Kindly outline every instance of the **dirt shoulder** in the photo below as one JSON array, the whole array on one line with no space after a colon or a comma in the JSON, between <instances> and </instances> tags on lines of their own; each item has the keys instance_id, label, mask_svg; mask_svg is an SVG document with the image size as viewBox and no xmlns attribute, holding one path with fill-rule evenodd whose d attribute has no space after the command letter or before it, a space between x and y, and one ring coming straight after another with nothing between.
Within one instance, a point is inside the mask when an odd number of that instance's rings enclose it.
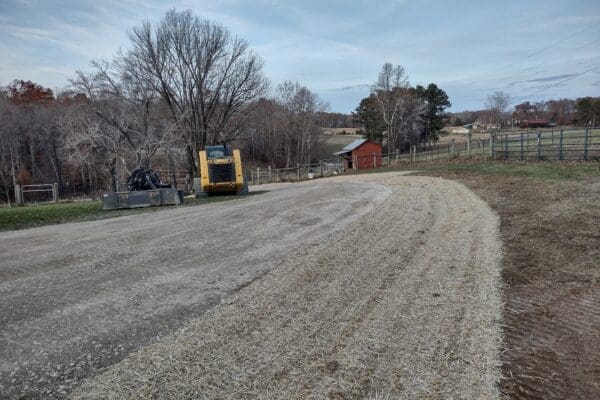
<instances>
[{"instance_id":1,"label":"dirt shoulder","mask_svg":"<svg viewBox=\"0 0 600 400\"><path fill-rule=\"evenodd\" d=\"M289 399L498 398L501 299L500 292L500 247L497 217L480 198L458 183L428 177L403 177L393 173L345 177L328 180L327 185L342 182L365 181L385 185L392 193L367 214L322 241L307 243L288 253L281 264L200 317L189 322L182 330L136 352L75 391L73 398L236 398ZM296 185L306 191L312 184Z\"/></svg>"},{"instance_id":2,"label":"dirt shoulder","mask_svg":"<svg viewBox=\"0 0 600 400\"><path fill-rule=\"evenodd\" d=\"M523 399L583 399L600 398L600 267L600 174L593 173L594 165L580 166L511 165L494 170L494 166L482 167L488 170L467 167L448 172L439 170L422 173L433 176L441 176L463 183L482 197L500 215L502 236L504 244L503 279L504 285L504 339L502 392L512 398Z\"/></svg>"}]
</instances>

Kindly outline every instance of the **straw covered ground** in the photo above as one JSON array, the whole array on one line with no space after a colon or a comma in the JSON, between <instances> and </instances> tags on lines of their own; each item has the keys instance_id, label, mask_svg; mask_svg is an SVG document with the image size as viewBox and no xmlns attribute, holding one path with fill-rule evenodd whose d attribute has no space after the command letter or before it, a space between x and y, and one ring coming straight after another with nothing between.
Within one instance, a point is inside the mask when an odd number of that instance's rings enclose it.
<instances>
[{"instance_id":1,"label":"straw covered ground","mask_svg":"<svg viewBox=\"0 0 600 400\"><path fill-rule=\"evenodd\" d=\"M371 190L391 189L391 193L367 214L318 241L307 241L286 253L277 267L250 283L174 333L135 352L78 388L70 395L77 399L116 398L280 399L497 398L500 375L499 352L501 343L500 246L498 238L498 218L483 201L461 184L436 178L402 176L397 173L332 178L336 181L371 181L377 184Z\"/></svg>"}]
</instances>

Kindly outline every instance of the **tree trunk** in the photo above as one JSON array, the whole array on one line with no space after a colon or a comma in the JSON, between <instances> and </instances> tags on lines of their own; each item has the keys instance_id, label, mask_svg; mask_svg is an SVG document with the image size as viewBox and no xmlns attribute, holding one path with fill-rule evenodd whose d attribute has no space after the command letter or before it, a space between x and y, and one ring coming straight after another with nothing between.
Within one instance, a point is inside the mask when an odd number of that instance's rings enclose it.
<instances>
[{"instance_id":1,"label":"tree trunk","mask_svg":"<svg viewBox=\"0 0 600 400\"><path fill-rule=\"evenodd\" d=\"M111 188L112 192L117 192L116 172L117 163L117 159L113 158L111 167L109 171L110 172L111 180Z\"/></svg>"},{"instance_id":2,"label":"tree trunk","mask_svg":"<svg viewBox=\"0 0 600 400\"><path fill-rule=\"evenodd\" d=\"M199 176L198 172L198 168L196 168L195 157L195 151L192 147L188 145L186 148L187 157L188 171L191 177L197 177Z\"/></svg>"},{"instance_id":3,"label":"tree trunk","mask_svg":"<svg viewBox=\"0 0 600 400\"><path fill-rule=\"evenodd\" d=\"M32 138L29 142L29 146L31 165L31 176L32 182L35 182L35 175L36 171L35 164L35 151L34 146Z\"/></svg>"}]
</instances>

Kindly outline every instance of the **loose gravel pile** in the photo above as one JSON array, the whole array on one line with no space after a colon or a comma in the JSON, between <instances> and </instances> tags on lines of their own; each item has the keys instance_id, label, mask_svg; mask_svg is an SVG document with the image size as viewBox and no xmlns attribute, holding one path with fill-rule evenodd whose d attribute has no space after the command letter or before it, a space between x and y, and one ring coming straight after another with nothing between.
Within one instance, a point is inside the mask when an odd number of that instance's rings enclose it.
<instances>
[{"instance_id":1,"label":"loose gravel pile","mask_svg":"<svg viewBox=\"0 0 600 400\"><path fill-rule=\"evenodd\" d=\"M501 302L500 297L500 247L497 217L482 200L460 184L435 178L402 176L390 173L345 177L340 179L378 182L392 189L392 193L365 216L319 242L303 246L288 254L280 265L188 324L178 332L134 353L75 391L71 397L78 399L114 398L279 399L493 398L498 397Z\"/></svg>"}]
</instances>

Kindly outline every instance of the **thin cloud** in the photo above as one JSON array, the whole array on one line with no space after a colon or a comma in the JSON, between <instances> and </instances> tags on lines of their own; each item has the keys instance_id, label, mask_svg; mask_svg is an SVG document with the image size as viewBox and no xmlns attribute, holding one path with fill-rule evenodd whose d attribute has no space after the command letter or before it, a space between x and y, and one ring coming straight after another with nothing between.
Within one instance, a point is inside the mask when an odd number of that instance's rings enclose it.
<instances>
[{"instance_id":1,"label":"thin cloud","mask_svg":"<svg viewBox=\"0 0 600 400\"><path fill-rule=\"evenodd\" d=\"M350 112L368 92L383 63L387 61L405 66L412 84L436 83L450 95L454 110L482 108L487 96L497 90L507 91L514 99L531 94L541 97L558 96L599 95L598 76L592 73L575 77L573 70L588 70L600 60L600 47L596 45L600 27L600 3L557 0L548 8L545 0L534 0L524 3L504 3L484 2L477 7L469 0L426 2L383 0L374 5L366 0L352 2L309 0L298 2L259 0L250 3L242 0L174 0L168 4L157 0L108 0L97 2L62 0L60 8L48 1L0 0L0 82L9 82L16 78L34 79L44 86L59 87L68 84L68 71L85 70L91 58L111 58L119 48L127 48L127 32L144 20L158 21L169 8L191 9L194 14L221 22L234 33L247 39L252 49L265 60L265 74L276 84L286 79L300 82L320 94L331 106L332 111ZM424 15L429 23L422 24Z\"/></svg>"},{"instance_id":2,"label":"thin cloud","mask_svg":"<svg viewBox=\"0 0 600 400\"><path fill-rule=\"evenodd\" d=\"M566 74L550 76L540 78L532 79L525 81L526 82L532 83L539 82L548 82L561 80L567 78L575 77L581 75L577 73L572 73L570 74Z\"/></svg>"}]
</instances>

